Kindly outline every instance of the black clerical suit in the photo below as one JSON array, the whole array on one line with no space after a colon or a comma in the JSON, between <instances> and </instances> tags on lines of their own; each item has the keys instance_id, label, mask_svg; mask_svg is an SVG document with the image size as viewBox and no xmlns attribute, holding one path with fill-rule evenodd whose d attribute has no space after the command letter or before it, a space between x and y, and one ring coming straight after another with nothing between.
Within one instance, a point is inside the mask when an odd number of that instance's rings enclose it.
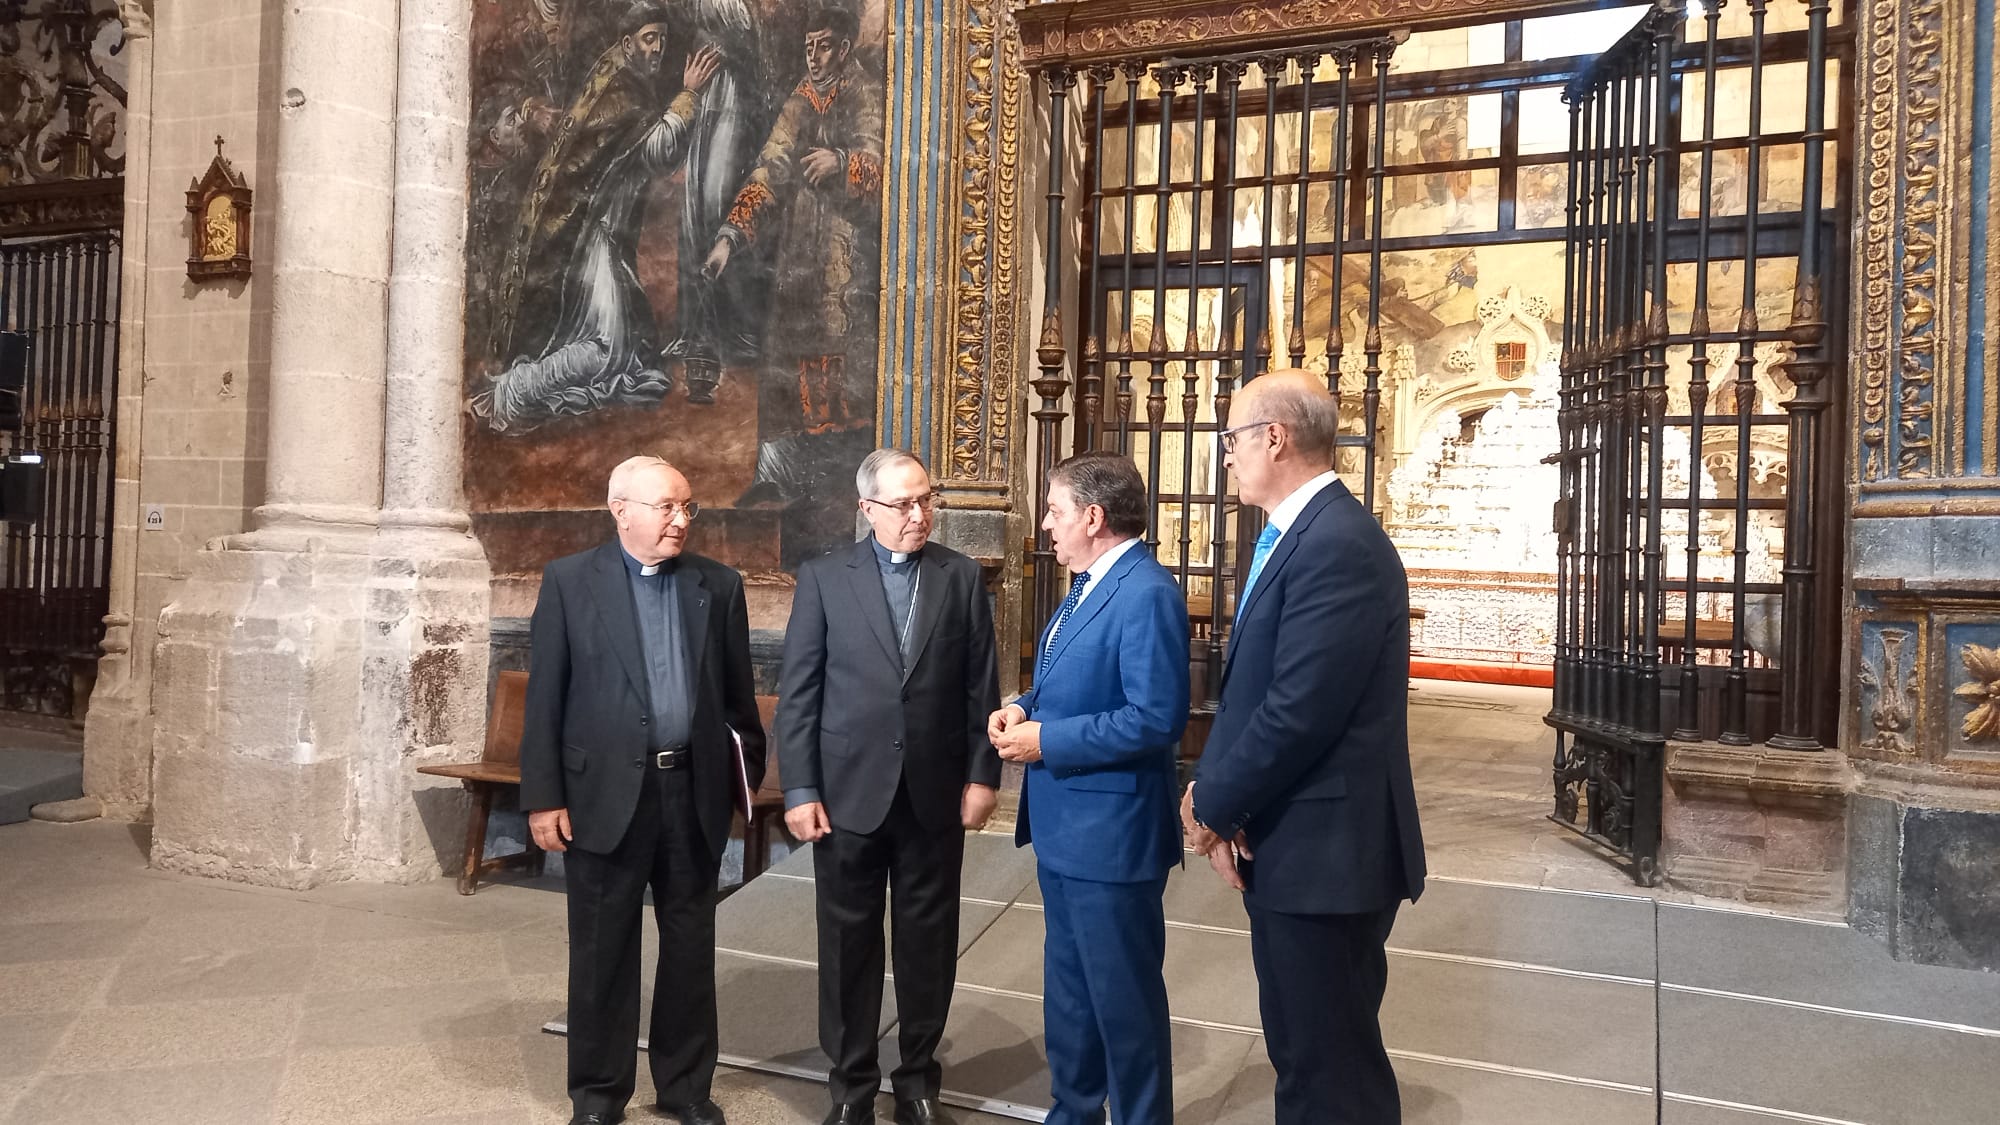
<instances>
[{"instance_id":1,"label":"black clerical suit","mask_svg":"<svg viewBox=\"0 0 2000 1125\"><path fill-rule=\"evenodd\" d=\"M786 637L776 731L788 807L813 799L823 802L833 831L814 845L819 957L821 1044L832 1063L828 1084L836 1105L872 1101L880 1079L877 1043L884 965L882 925L885 884L891 889L894 969L901 1061L890 1077L898 1099L936 1098L942 1071L936 1059L954 982L963 833L960 804L965 784L999 785L1000 761L986 734L987 717L998 707L996 652L990 605L975 561L934 543L900 563L872 537L801 566Z\"/></svg>"},{"instance_id":2,"label":"black clerical suit","mask_svg":"<svg viewBox=\"0 0 2000 1125\"><path fill-rule=\"evenodd\" d=\"M731 727L741 737L750 788L761 784L766 744L754 697L745 600L740 575L722 564L688 553L666 562L650 575L615 541L547 565L531 626L531 669L520 754L522 806L531 810L567 808L573 833L565 859L570 945L568 1058L570 1095L578 1113L622 1114L636 1081L642 900L650 884L661 938L649 1035L649 1062L661 1105L676 1110L708 1099L718 1051L714 973L714 910L719 861L730 829L735 781Z\"/></svg>"}]
</instances>

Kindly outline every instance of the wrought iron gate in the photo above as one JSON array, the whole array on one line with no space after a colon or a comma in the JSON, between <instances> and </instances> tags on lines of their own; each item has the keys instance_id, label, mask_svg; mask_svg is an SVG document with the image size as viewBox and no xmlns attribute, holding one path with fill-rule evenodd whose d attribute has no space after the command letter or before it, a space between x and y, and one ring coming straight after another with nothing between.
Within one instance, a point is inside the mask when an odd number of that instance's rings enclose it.
<instances>
[{"instance_id":1,"label":"wrought iron gate","mask_svg":"<svg viewBox=\"0 0 2000 1125\"><path fill-rule=\"evenodd\" d=\"M1838 549L1840 426L1828 418L1840 399L1845 273L1831 257L1848 206L1845 177L1826 174L1828 148L1847 160L1845 100L1828 109L1829 72L1847 53L1828 0L1803 3L1803 27L1773 33L1771 0L1747 0L1746 23L1723 35L1723 0L1702 0L1702 31L1689 42L1679 4L1662 2L1566 91L1571 123L1566 336L1561 374L1561 477L1555 689L1553 702L1555 818L1631 860L1639 882L1657 882L1668 739L1815 750L1831 735L1833 665L1837 659L1838 583L1821 581ZM1798 129L1767 128L1766 110L1777 81L1803 83ZM1760 320L1757 297L1790 264L1790 322L1780 330ZM1712 274L1736 286L1736 323L1711 315L1730 295L1711 288ZM1773 182L1777 155L1798 162L1797 188L1789 193ZM1742 128L1718 129L1718 109L1744 111ZM1725 158L1740 172L1733 189L1717 173Z\"/></svg>"},{"instance_id":2,"label":"wrought iron gate","mask_svg":"<svg viewBox=\"0 0 2000 1125\"><path fill-rule=\"evenodd\" d=\"M1061 437L1070 353L1062 312L1064 118L1077 71L1059 66L1043 71L1052 120L1044 319L1036 412L1042 476L1069 450L1112 449L1135 457L1148 484L1148 543L1186 591L1193 633L1194 709L1188 743L1198 747L1219 692L1223 651L1246 555L1262 527L1262 514L1230 496L1218 438L1235 389L1267 369L1324 364L1329 387L1342 401L1336 466L1371 507L1377 491L1376 435L1382 383L1381 285L1382 209L1384 129L1369 127L1386 103L1388 64L1400 38L1371 38L1303 50L1192 60L1136 58L1092 66L1085 73L1081 294L1073 307L1085 310L1076 373L1076 422L1066 449ZM1058 602L1055 559L1044 531L1036 541L1033 625L1045 622ZM1361 346L1345 338L1350 314L1363 311L1343 293L1351 256L1367 260ZM1332 294L1326 326L1308 325L1308 290ZM1248 130L1261 138L1262 164L1239 160L1239 141ZM1324 127L1332 152L1314 156L1315 134ZM1292 148L1285 169L1276 165L1280 134Z\"/></svg>"},{"instance_id":3,"label":"wrought iron gate","mask_svg":"<svg viewBox=\"0 0 2000 1125\"><path fill-rule=\"evenodd\" d=\"M33 523L7 522L0 543L0 709L63 715L73 713L79 679L86 677L96 654L108 598L113 452L111 413L115 405L120 242L114 231L0 245L0 328L28 334L30 346L23 432L6 436L11 452L35 452L45 458L45 493L42 517Z\"/></svg>"}]
</instances>

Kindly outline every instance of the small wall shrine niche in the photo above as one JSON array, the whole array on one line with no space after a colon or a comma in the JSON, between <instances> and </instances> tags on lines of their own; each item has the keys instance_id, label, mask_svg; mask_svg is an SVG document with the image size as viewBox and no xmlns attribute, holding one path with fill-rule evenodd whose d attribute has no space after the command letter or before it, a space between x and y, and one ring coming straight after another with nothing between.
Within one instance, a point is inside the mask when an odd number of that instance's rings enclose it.
<instances>
[{"instance_id":1,"label":"small wall shrine niche","mask_svg":"<svg viewBox=\"0 0 2000 1125\"><path fill-rule=\"evenodd\" d=\"M251 231L252 189L223 154L224 140L219 134L215 139L217 154L204 174L192 183L187 193L187 207L190 217L190 250L187 273L192 280L247 279L251 274Z\"/></svg>"}]
</instances>

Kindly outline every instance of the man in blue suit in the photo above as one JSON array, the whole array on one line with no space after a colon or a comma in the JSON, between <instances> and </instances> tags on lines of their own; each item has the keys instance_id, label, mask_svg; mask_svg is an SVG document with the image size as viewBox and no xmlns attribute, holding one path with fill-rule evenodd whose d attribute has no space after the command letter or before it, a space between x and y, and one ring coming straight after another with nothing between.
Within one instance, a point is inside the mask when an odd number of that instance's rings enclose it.
<instances>
[{"instance_id":1,"label":"man in blue suit","mask_svg":"<svg viewBox=\"0 0 2000 1125\"><path fill-rule=\"evenodd\" d=\"M1181 838L1174 810L1175 762L1189 707L1189 629L1183 592L1140 540L1147 526L1145 485L1129 458L1094 451L1066 459L1050 473L1045 519L1057 560L1072 574L1069 594L1042 636L1033 690L992 715L990 734L1003 759L1027 763L1016 842L1035 845L1045 918L1045 1033L1052 1085L1051 1125L1102 1123L1107 1099L1119 1125L1164 1125L1172 1120L1171 1045L1163 967L1165 938L1162 898L1168 871L1182 860Z\"/></svg>"},{"instance_id":2,"label":"man in blue suit","mask_svg":"<svg viewBox=\"0 0 2000 1125\"><path fill-rule=\"evenodd\" d=\"M1277 1074L1275 1120L1281 1125L1383 1125L1401 1120L1397 1083L1380 1033L1379 1012L1387 981L1386 941L1401 901L1419 897L1425 872L1407 739L1408 605L1405 572L1386 534L1331 470L1339 412L1320 375L1289 370L1251 380L1233 402L1222 443L1242 501L1268 513L1237 605L1216 719L1181 810L1190 842L1245 898L1268 1052Z\"/></svg>"}]
</instances>

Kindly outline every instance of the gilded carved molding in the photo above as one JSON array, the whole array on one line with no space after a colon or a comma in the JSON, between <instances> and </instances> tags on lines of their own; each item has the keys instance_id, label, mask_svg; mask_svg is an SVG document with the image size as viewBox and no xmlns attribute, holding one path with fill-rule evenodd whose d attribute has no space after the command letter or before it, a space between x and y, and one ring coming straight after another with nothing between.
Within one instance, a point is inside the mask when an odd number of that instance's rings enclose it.
<instances>
[{"instance_id":1,"label":"gilded carved molding","mask_svg":"<svg viewBox=\"0 0 2000 1125\"><path fill-rule=\"evenodd\" d=\"M1962 365L1952 360L1953 351L1966 337L1965 302L1955 299L1941 251L1959 243L1970 218L1963 208L1953 137L1961 131L1947 88L1962 59L1946 66L1955 41L1972 37L1970 13L1948 18L1943 0L1872 0L1864 8L1860 39L1862 184L1857 313L1860 348L1856 441L1858 475L1862 483L1927 480L1951 474L1950 458L1939 460L1939 415L1954 399L1952 382L1962 380Z\"/></svg>"},{"instance_id":2,"label":"gilded carved molding","mask_svg":"<svg viewBox=\"0 0 2000 1125\"><path fill-rule=\"evenodd\" d=\"M1007 32L1007 0L971 0L967 7L960 58L964 68L960 84L958 186L955 220L956 279L952 289L952 350L944 390L944 485L960 490L1004 492L1008 478L1017 312L1018 177L1022 91L1015 38Z\"/></svg>"},{"instance_id":3,"label":"gilded carved molding","mask_svg":"<svg viewBox=\"0 0 2000 1125\"><path fill-rule=\"evenodd\" d=\"M1381 28L1492 21L1523 13L1547 14L1552 6L1544 0L1282 0L1260 3L1237 0L1058 0L1019 8L1024 61L1032 67L1062 60L1075 62L1122 55L1170 53L1182 47L1198 46L1207 54L1253 39L1262 47Z\"/></svg>"}]
</instances>

